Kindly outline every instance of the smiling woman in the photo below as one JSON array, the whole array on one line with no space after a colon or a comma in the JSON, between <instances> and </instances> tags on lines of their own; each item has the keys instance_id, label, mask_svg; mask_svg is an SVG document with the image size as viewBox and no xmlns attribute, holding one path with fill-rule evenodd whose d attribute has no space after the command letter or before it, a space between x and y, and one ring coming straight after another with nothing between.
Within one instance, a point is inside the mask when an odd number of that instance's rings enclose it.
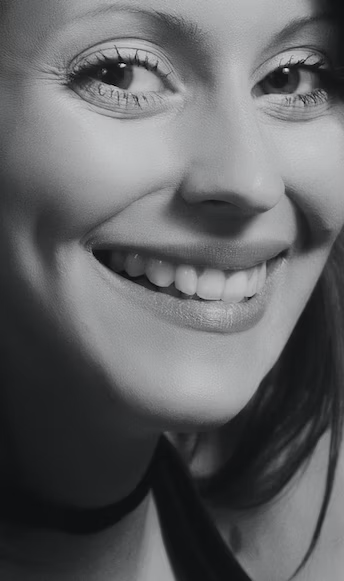
<instances>
[{"instance_id":1,"label":"smiling woman","mask_svg":"<svg viewBox=\"0 0 344 581\"><path fill-rule=\"evenodd\" d=\"M344 460L342 456L344 304L341 297L344 213L344 103L339 21L335 4L306 0L175 0L168 10L163 0L101 4L95 0L11 0L1 18L0 111L0 200L1 424L0 569L3 579L58 581L232 580L285 581L298 569L296 580L342 580L344 521L339 492L344 482Z\"/></svg>"}]
</instances>

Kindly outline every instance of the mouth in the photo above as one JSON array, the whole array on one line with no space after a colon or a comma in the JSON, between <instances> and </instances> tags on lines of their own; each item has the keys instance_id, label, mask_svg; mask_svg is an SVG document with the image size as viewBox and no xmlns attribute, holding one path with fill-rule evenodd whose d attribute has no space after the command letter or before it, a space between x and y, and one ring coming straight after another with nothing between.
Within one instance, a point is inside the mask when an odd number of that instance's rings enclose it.
<instances>
[{"instance_id":1,"label":"mouth","mask_svg":"<svg viewBox=\"0 0 344 581\"><path fill-rule=\"evenodd\" d=\"M123 278L156 293L161 293L181 300L206 302L211 301L220 301L227 304L245 303L249 301L262 291L265 285L271 260L263 261L251 268L230 270L222 270L208 266L203 266L188 264L179 264L175 262L147 256L136 252L125 252L114 249L102 249L93 249L93 255L104 267Z\"/></svg>"},{"instance_id":2,"label":"mouth","mask_svg":"<svg viewBox=\"0 0 344 581\"><path fill-rule=\"evenodd\" d=\"M147 311L154 317L177 326L204 332L231 334L246 331L256 326L264 316L279 285L285 282L285 268L288 262L287 258L288 250L284 248L266 255L266 261L262 255L256 263L249 263L246 255L246 268L241 268L238 262L228 269L228 263L222 259L212 266L200 263L200 257L196 255L196 264L192 264L192 256L183 257L183 261L179 263L169 256L167 260L161 256L155 258L153 254L102 246L91 250L93 258L113 290L132 309L142 308Z\"/></svg>"}]
</instances>

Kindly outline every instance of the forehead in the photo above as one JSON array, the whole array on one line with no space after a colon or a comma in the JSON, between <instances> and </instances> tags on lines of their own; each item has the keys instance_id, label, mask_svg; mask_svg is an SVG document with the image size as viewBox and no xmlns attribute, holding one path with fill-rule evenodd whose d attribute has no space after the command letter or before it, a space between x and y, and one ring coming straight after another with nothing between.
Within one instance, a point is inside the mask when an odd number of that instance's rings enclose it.
<instances>
[{"instance_id":1,"label":"forehead","mask_svg":"<svg viewBox=\"0 0 344 581\"><path fill-rule=\"evenodd\" d=\"M0 5L6 12L6 17L2 19L2 42L10 52L25 54L28 59L37 52L44 52L47 42L56 40L59 47L67 39L71 50L77 50L86 42L99 41L100 37L111 38L120 36L120 32L124 31L124 36L141 37L154 28L152 36L157 38L156 30L161 25L163 43L167 22L156 18L157 13L171 17L167 26L172 34L190 35L197 30L194 39L196 43L206 38L216 50L224 48L234 55L235 50L259 51L263 47L266 40L287 26L291 21L316 15L323 11L325 3L327 10L330 1L318 0L72 0L0 0Z\"/></svg>"},{"instance_id":2,"label":"forehead","mask_svg":"<svg viewBox=\"0 0 344 581\"><path fill-rule=\"evenodd\" d=\"M256 24L266 26L290 18L295 14L304 13L314 13L330 3L320 0L258 0L109 0L0 0L0 14L10 14L11 20L15 20L18 26L20 22L26 25L36 22L41 26L47 26L55 24L62 25L80 17L85 18L93 12L98 16L103 12L109 14L117 9L134 9L166 11L172 14L182 14L189 19L206 24L210 29L214 24L217 29L228 26L232 29L238 28L244 25L245 29Z\"/></svg>"}]
</instances>

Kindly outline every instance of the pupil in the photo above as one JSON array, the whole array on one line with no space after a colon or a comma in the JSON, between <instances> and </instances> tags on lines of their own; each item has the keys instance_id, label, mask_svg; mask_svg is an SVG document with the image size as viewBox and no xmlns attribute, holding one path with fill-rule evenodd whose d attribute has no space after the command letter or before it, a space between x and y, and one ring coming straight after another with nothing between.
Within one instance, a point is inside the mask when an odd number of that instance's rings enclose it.
<instances>
[{"instance_id":1,"label":"pupil","mask_svg":"<svg viewBox=\"0 0 344 581\"><path fill-rule=\"evenodd\" d=\"M133 81L133 74L132 67L123 63L118 63L111 66L105 67L101 69L99 76L100 79L103 83L114 86L125 91L128 90Z\"/></svg>"},{"instance_id":2,"label":"pupil","mask_svg":"<svg viewBox=\"0 0 344 581\"><path fill-rule=\"evenodd\" d=\"M299 84L298 71L294 71L286 67L273 73L268 77L268 83L273 90L282 90L287 93L291 93L297 90L298 84Z\"/></svg>"}]
</instances>

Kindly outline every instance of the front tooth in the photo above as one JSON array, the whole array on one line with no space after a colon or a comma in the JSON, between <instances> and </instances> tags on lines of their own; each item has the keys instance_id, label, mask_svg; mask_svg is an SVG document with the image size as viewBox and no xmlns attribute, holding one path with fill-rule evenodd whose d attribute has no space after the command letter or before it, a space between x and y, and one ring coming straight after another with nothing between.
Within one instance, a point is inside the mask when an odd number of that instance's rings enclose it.
<instances>
[{"instance_id":1,"label":"front tooth","mask_svg":"<svg viewBox=\"0 0 344 581\"><path fill-rule=\"evenodd\" d=\"M224 272L220 271L221 270L207 268L199 277L196 292L199 297L208 300L220 300L222 296L225 287L226 279Z\"/></svg>"},{"instance_id":2,"label":"front tooth","mask_svg":"<svg viewBox=\"0 0 344 581\"><path fill-rule=\"evenodd\" d=\"M259 268L258 280L257 287L257 294L259 291L260 293L263 288L265 284L267 276L267 265L265 261Z\"/></svg>"},{"instance_id":3,"label":"front tooth","mask_svg":"<svg viewBox=\"0 0 344 581\"><path fill-rule=\"evenodd\" d=\"M125 260L124 268L128 275L132 277L137 277L142 276L145 272L145 262L143 258L138 254L129 254Z\"/></svg>"},{"instance_id":4,"label":"front tooth","mask_svg":"<svg viewBox=\"0 0 344 581\"><path fill-rule=\"evenodd\" d=\"M149 259L146 266L145 271L146 276L151 282L157 286L164 288L169 287L173 282L175 278L175 267L171 264L167 262L161 260L153 259Z\"/></svg>"},{"instance_id":5,"label":"front tooth","mask_svg":"<svg viewBox=\"0 0 344 581\"><path fill-rule=\"evenodd\" d=\"M198 277L197 272L195 268L189 265L181 265L176 268L175 279L175 287L180 291L186 294L191 296L195 294L197 289Z\"/></svg>"},{"instance_id":6,"label":"front tooth","mask_svg":"<svg viewBox=\"0 0 344 581\"><path fill-rule=\"evenodd\" d=\"M247 275L246 271L236 271L238 272L230 273L227 277L224 290L222 296L222 300L226 303L237 303L243 300L245 296L247 289L248 284Z\"/></svg>"},{"instance_id":7,"label":"front tooth","mask_svg":"<svg viewBox=\"0 0 344 581\"><path fill-rule=\"evenodd\" d=\"M245 296L249 298L254 296L257 292L259 269L258 267L254 267L254 268L249 271L248 270L249 279L248 284L247 291Z\"/></svg>"},{"instance_id":8,"label":"front tooth","mask_svg":"<svg viewBox=\"0 0 344 581\"><path fill-rule=\"evenodd\" d=\"M122 252L118 251L113 251L110 253L109 268L114 271L118 273L124 270L125 259L125 255Z\"/></svg>"}]
</instances>

